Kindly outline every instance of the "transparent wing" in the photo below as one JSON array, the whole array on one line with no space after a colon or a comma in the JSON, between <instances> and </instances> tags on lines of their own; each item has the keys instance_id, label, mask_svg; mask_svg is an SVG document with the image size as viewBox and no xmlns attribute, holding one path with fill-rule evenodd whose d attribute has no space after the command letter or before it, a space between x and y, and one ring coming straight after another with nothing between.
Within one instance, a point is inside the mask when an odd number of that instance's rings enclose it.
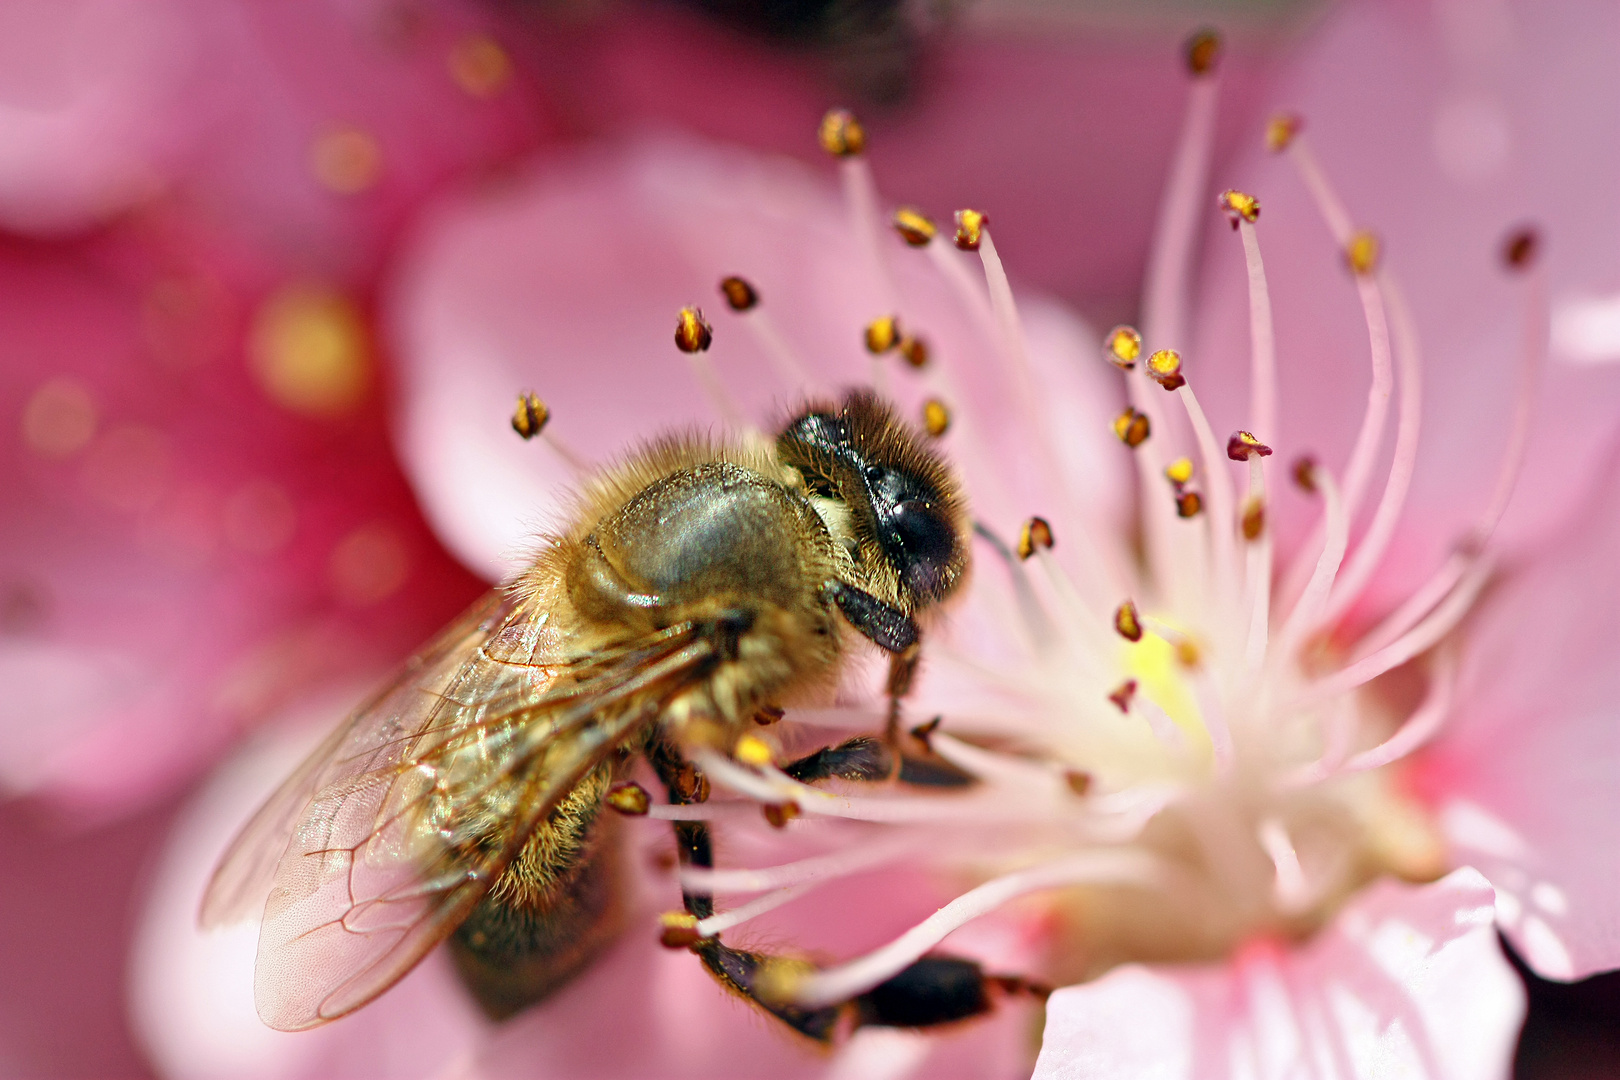
<instances>
[{"instance_id":1,"label":"transparent wing","mask_svg":"<svg viewBox=\"0 0 1620 1080\"><path fill-rule=\"evenodd\" d=\"M671 695L698 677L713 648L686 624L604 651L574 656L548 624L544 601L519 602L491 593L407 665L394 682L323 743L246 826L216 872L203 905L204 924L219 922L264 903L254 986L260 1015L270 1026L292 1031L314 1026L358 1008L399 979L466 916L522 846L538 821L594 766L660 714Z\"/></svg>"}]
</instances>

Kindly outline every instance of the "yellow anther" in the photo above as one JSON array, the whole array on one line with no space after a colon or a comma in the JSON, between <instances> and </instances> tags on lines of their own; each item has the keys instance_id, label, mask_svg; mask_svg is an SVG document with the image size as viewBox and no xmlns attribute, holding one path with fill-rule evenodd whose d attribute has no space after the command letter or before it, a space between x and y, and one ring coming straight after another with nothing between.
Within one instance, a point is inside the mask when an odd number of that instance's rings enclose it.
<instances>
[{"instance_id":1,"label":"yellow anther","mask_svg":"<svg viewBox=\"0 0 1620 1080\"><path fill-rule=\"evenodd\" d=\"M549 410L545 403L535 393L525 393L518 397L516 409L511 420L512 428L526 440L541 434L549 419Z\"/></svg>"},{"instance_id":2,"label":"yellow anther","mask_svg":"<svg viewBox=\"0 0 1620 1080\"><path fill-rule=\"evenodd\" d=\"M1502 247L1502 255L1504 262L1509 269L1522 271L1529 268L1535 261L1540 245L1539 233L1534 227L1522 226L1509 234Z\"/></svg>"},{"instance_id":3,"label":"yellow anther","mask_svg":"<svg viewBox=\"0 0 1620 1080\"><path fill-rule=\"evenodd\" d=\"M1019 557L1026 560L1033 556L1037 550L1050 550L1054 544L1054 537L1050 524L1043 518L1036 516L1027 520L1022 527L1017 549Z\"/></svg>"},{"instance_id":4,"label":"yellow anther","mask_svg":"<svg viewBox=\"0 0 1620 1080\"><path fill-rule=\"evenodd\" d=\"M1317 464L1315 460L1307 455L1296 460L1293 466L1292 474L1295 484L1308 493L1313 493L1317 490L1316 475Z\"/></svg>"},{"instance_id":5,"label":"yellow anther","mask_svg":"<svg viewBox=\"0 0 1620 1080\"><path fill-rule=\"evenodd\" d=\"M677 325L674 336L675 343L681 351L689 354L707 350L712 342L712 329L704 318L700 309L693 307L684 307L679 312Z\"/></svg>"},{"instance_id":6,"label":"yellow anther","mask_svg":"<svg viewBox=\"0 0 1620 1080\"><path fill-rule=\"evenodd\" d=\"M1184 485L1192 479L1194 472L1193 461L1186 456L1175 459L1165 470L1165 476L1173 484L1179 486Z\"/></svg>"},{"instance_id":7,"label":"yellow anther","mask_svg":"<svg viewBox=\"0 0 1620 1080\"><path fill-rule=\"evenodd\" d=\"M1352 270L1359 275L1369 274L1377 268L1381 252L1381 243L1375 234L1367 230L1358 230L1348 243L1345 252L1346 261Z\"/></svg>"},{"instance_id":8,"label":"yellow anther","mask_svg":"<svg viewBox=\"0 0 1620 1080\"><path fill-rule=\"evenodd\" d=\"M1106 354L1111 363L1125 371L1133 368L1142 351L1142 337L1134 327L1127 325L1120 325L1111 330L1105 340Z\"/></svg>"},{"instance_id":9,"label":"yellow anther","mask_svg":"<svg viewBox=\"0 0 1620 1080\"><path fill-rule=\"evenodd\" d=\"M1126 600L1116 611L1114 617L1114 626L1117 632L1128 641L1135 642L1140 641L1143 635L1143 630L1136 607L1132 601Z\"/></svg>"},{"instance_id":10,"label":"yellow anther","mask_svg":"<svg viewBox=\"0 0 1620 1080\"><path fill-rule=\"evenodd\" d=\"M604 797L604 802L613 809L628 816L645 816L649 811L651 800L649 794L641 785L632 781L614 783Z\"/></svg>"},{"instance_id":11,"label":"yellow anther","mask_svg":"<svg viewBox=\"0 0 1620 1080\"><path fill-rule=\"evenodd\" d=\"M901 335L899 324L895 316L889 315L874 320L865 327L864 337L867 350L875 355L881 355L895 348L899 343Z\"/></svg>"},{"instance_id":12,"label":"yellow anther","mask_svg":"<svg viewBox=\"0 0 1620 1080\"><path fill-rule=\"evenodd\" d=\"M955 219L957 226L954 242L959 249L967 251L975 251L979 249L984 228L989 225L989 218L985 213L971 209L962 209L955 212Z\"/></svg>"},{"instance_id":13,"label":"yellow anther","mask_svg":"<svg viewBox=\"0 0 1620 1080\"><path fill-rule=\"evenodd\" d=\"M1150 423L1146 414L1140 413L1133 408L1127 407L1115 420L1113 426L1116 434L1128 447L1135 448L1145 441L1150 436Z\"/></svg>"},{"instance_id":14,"label":"yellow anther","mask_svg":"<svg viewBox=\"0 0 1620 1080\"><path fill-rule=\"evenodd\" d=\"M1219 60L1221 49L1221 39L1219 33L1211 28L1204 28L1197 31L1188 38L1184 46L1184 55L1189 72L1196 77L1203 76L1211 72Z\"/></svg>"},{"instance_id":15,"label":"yellow anther","mask_svg":"<svg viewBox=\"0 0 1620 1080\"><path fill-rule=\"evenodd\" d=\"M1271 117L1266 126L1265 139L1266 148L1273 152L1280 152L1287 149L1304 125L1303 119L1299 114L1284 112Z\"/></svg>"},{"instance_id":16,"label":"yellow anther","mask_svg":"<svg viewBox=\"0 0 1620 1080\"><path fill-rule=\"evenodd\" d=\"M668 911L660 914L660 942L667 948L687 948L704 939L698 928L698 920L696 916L687 911Z\"/></svg>"},{"instance_id":17,"label":"yellow anther","mask_svg":"<svg viewBox=\"0 0 1620 1080\"><path fill-rule=\"evenodd\" d=\"M1258 220L1260 212L1259 200L1253 196L1235 189L1228 189L1221 194L1218 200L1220 208L1225 212L1234 230L1238 228L1240 221L1252 223Z\"/></svg>"},{"instance_id":18,"label":"yellow anther","mask_svg":"<svg viewBox=\"0 0 1620 1080\"><path fill-rule=\"evenodd\" d=\"M1177 515L1182 518L1191 518L1197 516L1202 511L1202 503L1201 496L1196 492L1181 491L1176 495Z\"/></svg>"},{"instance_id":19,"label":"yellow anther","mask_svg":"<svg viewBox=\"0 0 1620 1080\"><path fill-rule=\"evenodd\" d=\"M919 336L907 333L902 333L898 345L899 353L912 368L920 369L927 365L930 356L930 351L925 339Z\"/></svg>"},{"instance_id":20,"label":"yellow anther","mask_svg":"<svg viewBox=\"0 0 1620 1080\"><path fill-rule=\"evenodd\" d=\"M833 109L825 114L819 126L818 137L821 146L828 153L838 157L852 157L863 153L865 146L865 130L851 112L843 109Z\"/></svg>"},{"instance_id":21,"label":"yellow anther","mask_svg":"<svg viewBox=\"0 0 1620 1080\"><path fill-rule=\"evenodd\" d=\"M1079 797L1084 797L1089 793L1093 785L1093 777L1088 773L1073 769L1067 769L1064 774L1064 779L1071 793Z\"/></svg>"},{"instance_id":22,"label":"yellow anther","mask_svg":"<svg viewBox=\"0 0 1620 1080\"><path fill-rule=\"evenodd\" d=\"M747 311L758 304L759 298L757 291L749 281L737 276L728 276L720 282L719 288L729 307L735 311Z\"/></svg>"},{"instance_id":23,"label":"yellow anther","mask_svg":"<svg viewBox=\"0 0 1620 1080\"><path fill-rule=\"evenodd\" d=\"M1147 373L1166 390L1174 391L1185 384L1185 379L1181 372L1182 364L1180 354L1174 350L1163 349L1154 352L1146 360Z\"/></svg>"},{"instance_id":24,"label":"yellow anther","mask_svg":"<svg viewBox=\"0 0 1620 1080\"><path fill-rule=\"evenodd\" d=\"M923 421L925 429L929 435L937 438L946 433L950 425L950 415L946 406L936 398L930 398L923 404Z\"/></svg>"},{"instance_id":25,"label":"yellow anther","mask_svg":"<svg viewBox=\"0 0 1620 1080\"><path fill-rule=\"evenodd\" d=\"M788 822L800 816L801 810L797 803L789 801L781 804L764 804L763 809L763 814L768 823L774 828L779 829L784 828Z\"/></svg>"},{"instance_id":26,"label":"yellow anther","mask_svg":"<svg viewBox=\"0 0 1620 1080\"><path fill-rule=\"evenodd\" d=\"M1201 654L1198 646L1191 638L1183 637L1178 637L1173 643L1176 660L1185 668L1196 668L1200 662Z\"/></svg>"},{"instance_id":27,"label":"yellow anther","mask_svg":"<svg viewBox=\"0 0 1620 1080\"><path fill-rule=\"evenodd\" d=\"M1272 449L1259 441L1256 436L1246 431L1238 431L1229 438L1227 449L1228 456L1231 460L1243 462L1254 456L1264 457L1272 455Z\"/></svg>"},{"instance_id":28,"label":"yellow anther","mask_svg":"<svg viewBox=\"0 0 1620 1080\"><path fill-rule=\"evenodd\" d=\"M1131 702L1138 688L1138 683L1136 679L1128 679L1108 695L1108 700L1114 704L1122 713L1128 713Z\"/></svg>"},{"instance_id":29,"label":"yellow anther","mask_svg":"<svg viewBox=\"0 0 1620 1080\"><path fill-rule=\"evenodd\" d=\"M937 225L921 211L913 207L900 207L894 214L893 225L908 245L919 247L927 245L937 233Z\"/></svg>"},{"instance_id":30,"label":"yellow anther","mask_svg":"<svg viewBox=\"0 0 1620 1080\"><path fill-rule=\"evenodd\" d=\"M1241 518L1241 528L1242 534L1247 541L1257 541L1263 534L1265 526L1265 506L1263 501L1257 497L1252 497L1245 502Z\"/></svg>"},{"instance_id":31,"label":"yellow anther","mask_svg":"<svg viewBox=\"0 0 1620 1080\"><path fill-rule=\"evenodd\" d=\"M322 288L294 285L275 292L256 312L248 346L254 374L270 397L287 408L303 414L333 416L348 412L363 401L371 381L372 361L368 325L360 306L343 294Z\"/></svg>"},{"instance_id":32,"label":"yellow anther","mask_svg":"<svg viewBox=\"0 0 1620 1080\"><path fill-rule=\"evenodd\" d=\"M769 744L754 734L745 734L736 741L733 750L733 757L741 763L755 767L761 767L771 764L773 757L773 752Z\"/></svg>"}]
</instances>

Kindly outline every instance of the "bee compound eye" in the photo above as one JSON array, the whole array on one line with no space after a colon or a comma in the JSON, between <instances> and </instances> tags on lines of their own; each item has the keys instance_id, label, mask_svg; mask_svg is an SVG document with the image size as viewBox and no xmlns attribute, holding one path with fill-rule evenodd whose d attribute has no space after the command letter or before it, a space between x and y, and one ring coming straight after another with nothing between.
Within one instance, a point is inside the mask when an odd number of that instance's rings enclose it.
<instances>
[{"instance_id":1,"label":"bee compound eye","mask_svg":"<svg viewBox=\"0 0 1620 1080\"><path fill-rule=\"evenodd\" d=\"M931 505L920 500L904 500L895 507L892 523L908 555L914 558L933 561L949 559L958 540L947 518Z\"/></svg>"}]
</instances>

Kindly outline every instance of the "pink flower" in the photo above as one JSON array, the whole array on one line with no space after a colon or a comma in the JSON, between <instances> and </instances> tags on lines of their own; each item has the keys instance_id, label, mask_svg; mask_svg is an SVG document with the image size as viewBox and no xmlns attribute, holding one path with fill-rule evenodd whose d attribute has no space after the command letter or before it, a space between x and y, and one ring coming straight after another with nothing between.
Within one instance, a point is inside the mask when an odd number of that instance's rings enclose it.
<instances>
[{"instance_id":1,"label":"pink flower","mask_svg":"<svg viewBox=\"0 0 1620 1080\"><path fill-rule=\"evenodd\" d=\"M986 531L970 596L927 640L928 667L907 715L945 717L931 747L979 780L963 795L817 790L716 755L704 763L713 782L747 799L795 803L805 817L778 835L748 816L724 834L729 859L774 869L754 934L841 957L793 988L807 1005L859 993L935 945L1053 982L1038 1077L1273 1075L1489 1077L1505 1074L1523 998L1493 939L1499 926L1539 971L1563 979L1615 966L1612 631L1617 503L1585 489L1606 461L1580 452L1614 435L1608 386L1581 372L1586 401L1556 418L1565 454L1547 455L1530 386L1555 403L1568 372L1541 372L1548 285L1589 284L1523 258L1511 283L1492 249L1521 206L1465 247L1409 242L1379 214L1400 204L1399 178L1380 177L1368 195L1310 154L1350 138L1301 90L1311 135L1279 130L1280 164L1238 168L1265 213L1232 194L1235 235L1218 216L1206 310L1192 319L1185 296L1191 240L1214 204L1205 177L1216 84L1197 81L1149 278L1140 355L1127 334L1100 341L1069 313L1009 286L987 231L977 267L941 233L912 251L881 229L864 163L843 163L847 202L797 168L668 137L635 140L447 209L409 255L391 310L407 369L401 445L435 528L466 562L499 576L539 525L513 508L549 507L576 477L572 459L604 460L637 435L694 419L761 424L808 386L876 380L913 416L936 399L950 416L944 439ZM358 1018L315 1035L336 1056L386 1044L425 1011L454 1030L403 1066L409 1073L746 1075L823 1066L733 1033L722 993L653 949L650 919L570 991L490 1033L432 961ZM142 972L148 1033L173 1072L197 1076L248 1061L227 1044L213 1058L193 1033L248 1001L182 994L172 967L212 947L177 931L160 903ZM935 1043L872 1029L825 1067L845 1075L1019 1074L1017 999L994 1021ZM716 346L693 362L667 348L673 315L729 272L747 275L764 300L736 316L710 302ZM1489 122L1441 109L1435 128L1442 166L1469 175L1489 164ZM881 725L876 670L851 676L838 708L790 718L827 732ZM930 362L917 372L862 351L861 327L889 314L926 342ZM1322 49L1368 66L1387 13L1352 11L1327 28ZM538 388L554 411L546 440L522 444L505 427L514 391ZM1386 257L1344 225L1327 184L1381 223ZM1516 315L1466 349L1434 333L1430 320L1491 329L1492 307ZM816 856L835 880L809 899L793 890L794 861ZM1470 283L1445 297L1401 255L1409 249ZM268 1075L308 1075L330 1066L267 1050L252 1057ZM644 1017L648 1040L604 1040L604 1011ZM184 843L165 880L200 885L207 861ZM675 903L673 875L647 873L646 909ZM1515 481L1534 522L1498 521ZM1101 360L1135 361L1123 388ZM174 1019L161 1006L181 999L198 1010ZM1312 490L1290 502L1288 471ZM1328 224L1290 218L1290 201Z\"/></svg>"}]
</instances>

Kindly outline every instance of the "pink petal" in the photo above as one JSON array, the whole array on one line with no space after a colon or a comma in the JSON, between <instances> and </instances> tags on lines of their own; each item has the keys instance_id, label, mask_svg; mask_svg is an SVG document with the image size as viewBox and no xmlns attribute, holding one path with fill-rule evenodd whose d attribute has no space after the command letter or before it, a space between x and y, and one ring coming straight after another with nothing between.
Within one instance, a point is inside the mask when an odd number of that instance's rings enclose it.
<instances>
[{"instance_id":1,"label":"pink petal","mask_svg":"<svg viewBox=\"0 0 1620 1080\"><path fill-rule=\"evenodd\" d=\"M1458 861L1479 867L1496 887L1499 924L1531 966L1548 978L1571 979L1620 966L1620 725L1615 721L1620 679L1613 643L1620 638L1620 498L1607 480L1593 495L1594 502L1559 540L1509 569L1468 630L1458 700L1442 737L1418 765L1417 782L1434 803Z\"/></svg>"},{"instance_id":2,"label":"pink petal","mask_svg":"<svg viewBox=\"0 0 1620 1080\"><path fill-rule=\"evenodd\" d=\"M1506 1078L1524 1005L1522 986L1501 954L1492 929L1492 889L1476 871L1461 870L1430 886L1414 887L1385 881L1372 886L1343 909L1333 924L1300 948L1257 940L1225 965L1166 967L1126 966L1093 983L1059 990L1051 998L1036 1080L1084 1080L1127 1076L1171 1080L1212 1080L1258 1076L1329 1080L1405 1076L1442 1080Z\"/></svg>"},{"instance_id":3,"label":"pink petal","mask_svg":"<svg viewBox=\"0 0 1620 1080\"><path fill-rule=\"evenodd\" d=\"M1620 159L1611 140L1593 136L1616 126L1620 79L1607 54L1620 29L1613 6L1579 0L1474 8L1364 4L1339 7L1290 63L1269 103L1303 113L1306 136L1357 220L1383 237L1387 264L1404 288L1424 343L1424 425L1418 470L1390 559L1372 590L1377 607L1399 599L1446 556L1449 545L1487 504L1512 414L1513 375L1521 336L1521 286L1503 270L1498 250L1510 227L1529 219L1543 229L1543 255L1556 307L1573 296L1610 294L1620 282L1613 254L1620 239ZM1367 335L1351 280L1288 160L1265 152L1257 124L1242 160L1213 176L1215 188L1238 187L1260 197L1264 210L1258 227L1277 317L1282 429L1275 438L1283 461L1308 451L1341 470L1359 423L1369 377ZM1573 511L1585 491L1589 468L1614 430L1620 373L1555 356L1544 378L1525 470L1498 539L1517 550ZM1222 429L1246 422L1247 308L1242 252L1211 202L1196 383ZM1294 492L1281 502L1286 514L1306 505Z\"/></svg>"},{"instance_id":4,"label":"pink petal","mask_svg":"<svg viewBox=\"0 0 1620 1080\"><path fill-rule=\"evenodd\" d=\"M757 285L765 311L824 390L870 379L871 361L861 345L863 326L889 309L889 287L874 275L831 183L799 165L666 137L641 139L561 163L448 208L411 248L389 309L405 371L401 448L431 520L453 550L488 576L504 572L532 543L536 529L555 524L559 493L575 479L568 465L542 440L526 445L508 427L516 393L534 389L549 403L552 434L588 461L607 461L642 437L694 424L713 427L719 419L672 342L676 311L685 304L703 306L715 328L715 344L703 359L715 366L744 417L770 426L807 388L776 378L761 344L716 295L719 278L737 272ZM1028 431L1012 423L1014 387L994 340L923 254L904 247L885 225L882 246L898 287L900 320L925 335L935 354L934 366L956 379L958 431L980 431L978 446L955 432L943 444L965 473L977 513L1008 534L1032 511L1062 514L1041 497L1050 488ZM1117 395L1083 325L1031 296L1023 302L1032 357L1064 475L1085 514L1053 521L1062 536L1120 518L1124 497L1121 471L1102 466L1120 452L1106 429ZM890 385L904 415L915 415L928 384L886 358Z\"/></svg>"}]
</instances>

